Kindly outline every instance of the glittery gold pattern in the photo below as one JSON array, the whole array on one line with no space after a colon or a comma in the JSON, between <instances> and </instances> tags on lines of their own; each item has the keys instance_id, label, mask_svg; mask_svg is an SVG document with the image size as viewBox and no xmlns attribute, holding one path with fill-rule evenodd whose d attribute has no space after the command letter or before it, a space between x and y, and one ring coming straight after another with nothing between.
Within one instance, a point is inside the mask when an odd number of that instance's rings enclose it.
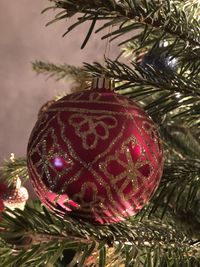
<instances>
[{"instance_id":1,"label":"glittery gold pattern","mask_svg":"<svg viewBox=\"0 0 200 267\"><path fill-rule=\"evenodd\" d=\"M44 204L61 216L67 213L83 219L98 223L112 223L122 221L127 217L136 214L149 200L158 185L162 175L163 167L163 152L159 132L150 117L133 101L113 92L113 82L105 78L94 78L92 85L92 90L83 91L66 96L49 106L45 113L40 116L31 134L28 147L28 167L31 180L36 192Z\"/></svg>"},{"instance_id":2,"label":"glittery gold pattern","mask_svg":"<svg viewBox=\"0 0 200 267\"><path fill-rule=\"evenodd\" d=\"M117 126L117 120L112 116L92 116L85 114L84 115L80 114L73 114L69 119L69 124L73 126L75 129L75 133L82 139L83 147L86 149L91 149L96 148L97 143L99 139L106 140L109 136L109 131Z\"/></svg>"}]
</instances>

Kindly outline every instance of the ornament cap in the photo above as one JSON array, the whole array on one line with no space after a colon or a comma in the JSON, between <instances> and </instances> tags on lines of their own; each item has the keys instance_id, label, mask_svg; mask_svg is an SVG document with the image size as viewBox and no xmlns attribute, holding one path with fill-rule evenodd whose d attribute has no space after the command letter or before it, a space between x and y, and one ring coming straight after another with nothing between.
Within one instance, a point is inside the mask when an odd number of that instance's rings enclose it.
<instances>
[{"instance_id":1,"label":"ornament cap","mask_svg":"<svg viewBox=\"0 0 200 267\"><path fill-rule=\"evenodd\" d=\"M113 90L114 88L114 81L109 78L104 77L100 76L102 77L94 77L92 81L92 85L91 89L104 89Z\"/></svg>"}]
</instances>

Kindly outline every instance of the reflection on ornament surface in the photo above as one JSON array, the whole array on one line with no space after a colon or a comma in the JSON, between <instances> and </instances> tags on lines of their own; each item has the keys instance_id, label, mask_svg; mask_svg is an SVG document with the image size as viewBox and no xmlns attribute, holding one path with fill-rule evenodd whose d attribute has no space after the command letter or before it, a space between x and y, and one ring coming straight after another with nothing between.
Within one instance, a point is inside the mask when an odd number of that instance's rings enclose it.
<instances>
[{"instance_id":1,"label":"reflection on ornament surface","mask_svg":"<svg viewBox=\"0 0 200 267\"><path fill-rule=\"evenodd\" d=\"M55 158L54 161L54 166L58 168L62 168L64 164L63 165L62 159L58 158Z\"/></svg>"},{"instance_id":2,"label":"reflection on ornament surface","mask_svg":"<svg viewBox=\"0 0 200 267\"><path fill-rule=\"evenodd\" d=\"M145 112L136 103L105 88L95 88L95 90L83 91L66 96L53 104L49 108L37 121L29 141L28 150L28 165L30 177L34 187L42 202L46 204L49 208L62 216L66 213L92 222L105 223L110 223L122 221L127 217L136 214L149 200L159 183L163 168L163 153L159 134L154 123Z\"/></svg>"}]
</instances>

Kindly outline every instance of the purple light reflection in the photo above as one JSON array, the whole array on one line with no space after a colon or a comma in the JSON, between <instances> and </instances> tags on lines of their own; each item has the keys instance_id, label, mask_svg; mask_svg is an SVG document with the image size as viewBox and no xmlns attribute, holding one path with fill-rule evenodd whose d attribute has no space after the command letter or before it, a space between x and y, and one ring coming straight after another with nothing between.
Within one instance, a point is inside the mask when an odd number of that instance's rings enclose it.
<instances>
[{"instance_id":1,"label":"purple light reflection","mask_svg":"<svg viewBox=\"0 0 200 267\"><path fill-rule=\"evenodd\" d=\"M54 158L53 162L54 166L60 168L64 166L63 161L63 159L59 157L55 157L57 158Z\"/></svg>"}]
</instances>

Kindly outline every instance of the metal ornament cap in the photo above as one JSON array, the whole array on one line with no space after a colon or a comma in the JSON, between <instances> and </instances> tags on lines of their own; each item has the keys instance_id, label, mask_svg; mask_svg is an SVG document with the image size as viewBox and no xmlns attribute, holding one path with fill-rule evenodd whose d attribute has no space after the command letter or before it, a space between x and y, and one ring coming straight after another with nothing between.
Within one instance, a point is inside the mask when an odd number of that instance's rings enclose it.
<instances>
[{"instance_id":1,"label":"metal ornament cap","mask_svg":"<svg viewBox=\"0 0 200 267\"><path fill-rule=\"evenodd\" d=\"M109 78L105 77L94 77L92 81L92 85L91 89L101 89L114 90L114 81Z\"/></svg>"}]
</instances>

